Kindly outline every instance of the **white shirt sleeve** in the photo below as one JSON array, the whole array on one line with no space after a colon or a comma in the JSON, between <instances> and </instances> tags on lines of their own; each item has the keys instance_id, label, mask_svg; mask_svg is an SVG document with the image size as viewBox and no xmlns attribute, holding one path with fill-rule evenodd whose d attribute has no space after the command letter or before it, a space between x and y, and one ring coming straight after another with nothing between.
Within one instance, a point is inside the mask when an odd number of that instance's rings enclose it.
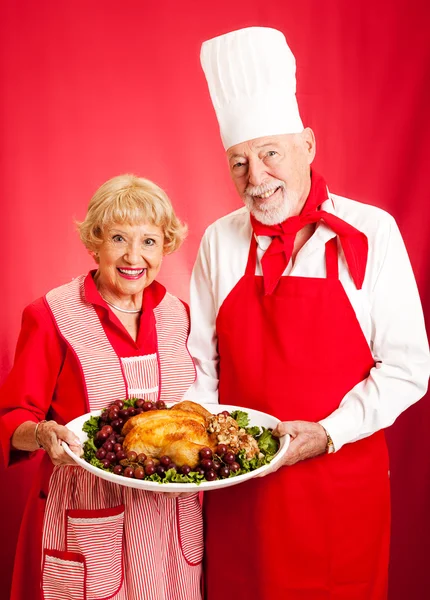
<instances>
[{"instance_id":1,"label":"white shirt sleeve","mask_svg":"<svg viewBox=\"0 0 430 600\"><path fill-rule=\"evenodd\" d=\"M362 439L381 429L390 426L404 410L417 401L426 393L430 369L429 349L422 310L417 287L404 243L394 219L390 218L388 241L381 268L371 285L370 293L372 329L371 348L376 364L367 378L355 386L343 399L338 409L321 422L332 438L337 452L344 444Z\"/></svg>"},{"instance_id":2,"label":"white shirt sleeve","mask_svg":"<svg viewBox=\"0 0 430 600\"><path fill-rule=\"evenodd\" d=\"M189 351L194 360L197 374L196 381L186 394L187 398L202 403L218 403L218 357L216 331L216 319L217 311L215 303L210 267L210 259L209 236L207 231L202 240L191 278L190 295L191 323L191 330L188 342Z\"/></svg>"}]
</instances>

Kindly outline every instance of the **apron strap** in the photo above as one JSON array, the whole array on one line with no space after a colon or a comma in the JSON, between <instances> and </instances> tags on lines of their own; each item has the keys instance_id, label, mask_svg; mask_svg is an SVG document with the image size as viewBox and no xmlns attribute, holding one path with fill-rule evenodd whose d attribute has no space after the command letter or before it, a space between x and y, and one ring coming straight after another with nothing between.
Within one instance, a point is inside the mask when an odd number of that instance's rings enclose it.
<instances>
[{"instance_id":1,"label":"apron strap","mask_svg":"<svg viewBox=\"0 0 430 600\"><path fill-rule=\"evenodd\" d=\"M252 232L250 246L247 263L245 271L245 275L255 275L257 255L257 242L254 234Z\"/></svg>"},{"instance_id":2,"label":"apron strap","mask_svg":"<svg viewBox=\"0 0 430 600\"><path fill-rule=\"evenodd\" d=\"M326 243L326 274L328 279L339 279L338 258L338 252L337 235Z\"/></svg>"}]
</instances>

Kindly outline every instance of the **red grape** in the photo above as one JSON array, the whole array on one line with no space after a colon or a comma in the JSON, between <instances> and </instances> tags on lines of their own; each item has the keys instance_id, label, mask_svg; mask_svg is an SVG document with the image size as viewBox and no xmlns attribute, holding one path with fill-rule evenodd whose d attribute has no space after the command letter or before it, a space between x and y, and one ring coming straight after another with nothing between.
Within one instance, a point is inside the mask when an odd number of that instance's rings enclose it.
<instances>
[{"instance_id":1,"label":"red grape","mask_svg":"<svg viewBox=\"0 0 430 600\"><path fill-rule=\"evenodd\" d=\"M145 476L145 472L143 468L141 467L137 467L134 471L134 475L136 479L143 479Z\"/></svg>"},{"instance_id":2,"label":"red grape","mask_svg":"<svg viewBox=\"0 0 430 600\"><path fill-rule=\"evenodd\" d=\"M108 435L108 436L112 434L113 433L113 429L112 429L111 425L104 425L102 429L102 431L106 432Z\"/></svg>"},{"instance_id":3,"label":"red grape","mask_svg":"<svg viewBox=\"0 0 430 600\"><path fill-rule=\"evenodd\" d=\"M218 444L217 448L216 446L215 452L218 456L222 457L228 450L228 447L224 444Z\"/></svg>"},{"instance_id":4,"label":"red grape","mask_svg":"<svg viewBox=\"0 0 430 600\"><path fill-rule=\"evenodd\" d=\"M201 467L206 471L211 470L213 470L213 461L210 459L202 459L200 463Z\"/></svg>"},{"instance_id":5,"label":"red grape","mask_svg":"<svg viewBox=\"0 0 430 600\"><path fill-rule=\"evenodd\" d=\"M213 481L217 479L217 474L212 470L207 470L205 474L205 479L208 481Z\"/></svg>"},{"instance_id":6,"label":"red grape","mask_svg":"<svg viewBox=\"0 0 430 600\"><path fill-rule=\"evenodd\" d=\"M167 466L167 470L172 469L174 469L176 472L178 469L177 465L173 462L172 462Z\"/></svg>"},{"instance_id":7,"label":"red grape","mask_svg":"<svg viewBox=\"0 0 430 600\"><path fill-rule=\"evenodd\" d=\"M137 415L142 413L143 412L143 408L136 408L135 410L135 414Z\"/></svg>"},{"instance_id":8,"label":"red grape","mask_svg":"<svg viewBox=\"0 0 430 600\"><path fill-rule=\"evenodd\" d=\"M156 466L153 464L149 464L145 466L145 471L146 475L150 476L156 472Z\"/></svg>"},{"instance_id":9,"label":"red grape","mask_svg":"<svg viewBox=\"0 0 430 600\"><path fill-rule=\"evenodd\" d=\"M184 475L188 475L191 471L191 467L188 465L183 465L180 469L181 473Z\"/></svg>"},{"instance_id":10,"label":"red grape","mask_svg":"<svg viewBox=\"0 0 430 600\"><path fill-rule=\"evenodd\" d=\"M199 454L199 455L201 459L211 459L213 455L212 450L208 447L204 447L200 449Z\"/></svg>"},{"instance_id":11,"label":"red grape","mask_svg":"<svg viewBox=\"0 0 430 600\"><path fill-rule=\"evenodd\" d=\"M145 463L143 463L145 467L151 465L151 466L155 466L155 462L152 458L148 458L143 462Z\"/></svg>"},{"instance_id":12,"label":"red grape","mask_svg":"<svg viewBox=\"0 0 430 600\"><path fill-rule=\"evenodd\" d=\"M104 459L105 458L107 453L105 449L104 448L100 448L96 453L96 458L100 460Z\"/></svg>"},{"instance_id":13,"label":"red grape","mask_svg":"<svg viewBox=\"0 0 430 600\"><path fill-rule=\"evenodd\" d=\"M110 463L114 463L112 462L116 461L116 454L113 452L107 452L106 456L106 460L109 460Z\"/></svg>"},{"instance_id":14,"label":"red grape","mask_svg":"<svg viewBox=\"0 0 430 600\"><path fill-rule=\"evenodd\" d=\"M144 403L144 400L143 399L139 399L135 401L135 407L138 408L142 408Z\"/></svg>"},{"instance_id":15,"label":"red grape","mask_svg":"<svg viewBox=\"0 0 430 600\"><path fill-rule=\"evenodd\" d=\"M103 444L103 448L108 452L112 452L113 451L114 443L111 441L107 441Z\"/></svg>"},{"instance_id":16,"label":"red grape","mask_svg":"<svg viewBox=\"0 0 430 600\"><path fill-rule=\"evenodd\" d=\"M121 475L123 471L123 470L122 466L118 465L115 465L113 469L113 473L117 475Z\"/></svg>"},{"instance_id":17,"label":"red grape","mask_svg":"<svg viewBox=\"0 0 430 600\"><path fill-rule=\"evenodd\" d=\"M213 467L216 472L221 468L222 464L219 460L214 460L213 463Z\"/></svg>"},{"instance_id":18,"label":"red grape","mask_svg":"<svg viewBox=\"0 0 430 600\"><path fill-rule=\"evenodd\" d=\"M96 439L99 440L105 441L108 439L109 435L106 431L101 430L99 431L98 431L96 435Z\"/></svg>"},{"instance_id":19,"label":"red grape","mask_svg":"<svg viewBox=\"0 0 430 600\"><path fill-rule=\"evenodd\" d=\"M137 457L137 461L142 464L147 460L147 456L143 453L139 453Z\"/></svg>"},{"instance_id":20,"label":"red grape","mask_svg":"<svg viewBox=\"0 0 430 600\"><path fill-rule=\"evenodd\" d=\"M116 459L119 461L126 459L127 456L124 450L122 449L116 452Z\"/></svg>"},{"instance_id":21,"label":"red grape","mask_svg":"<svg viewBox=\"0 0 430 600\"><path fill-rule=\"evenodd\" d=\"M232 451L228 451L224 454L223 458L224 462L225 462L230 464L234 462L236 457L234 453Z\"/></svg>"},{"instance_id":22,"label":"red grape","mask_svg":"<svg viewBox=\"0 0 430 600\"><path fill-rule=\"evenodd\" d=\"M124 408L119 411L119 417L123 419L127 419L129 415L128 414L128 409L124 409Z\"/></svg>"},{"instance_id":23,"label":"red grape","mask_svg":"<svg viewBox=\"0 0 430 600\"><path fill-rule=\"evenodd\" d=\"M161 465L160 465L156 467L156 473L163 479L165 476L165 468Z\"/></svg>"},{"instance_id":24,"label":"red grape","mask_svg":"<svg viewBox=\"0 0 430 600\"><path fill-rule=\"evenodd\" d=\"M123 449L121 444L117 443L115 443L113 449L114 452L116 453L121 450Z\"/></svg>"},{"instance_id":25,"label":"red grape","mask_svg":"<svg viewBox=\"0 0 430 600\"><path fill-rule=\"evenodd\" d=\"M160 464L165 467L167 467L171 462L171 458L165 455L163 456L161 456L159 460L160 460Z\"/></svg>"},{"instance_id":26,"label":"red grape","mask_svg":"<svg viewBox=\"0 0 430 600\"><path fill-rule=\"evenodd\" d=\"M134 451L128 451L126 455L128 460L131 462L135 462L137 459L137 453Z\"/></svg>"},{"instance_id":27,"label":"red grape","mask_svg":"<svg viewBox=\"0 0 430 600\"><path fill-rule=\"evenodd\" d=\"M109 468L110 465L110 461L106 459L104 459L101 461L104 468Z\"/></svg>"},{"instance_id":28,"label":"red grape","mask_svg":"<svg viewBox=\"0 0 430 600\"><path fill-rule=\"evenodd\" d=\"M106 422L108 420L109 416L108 411L104 409L100 416L101 423L102 422Z\"/></svg>"},{"instance_id":29,"label":"red grape","mask_svg":"<svg viewBox=\"0 0 430 600\"><path fill-rule=\"evenodd\" d=\"M160 400L156 402L156 407L159 411L160 410L166 409L166 405L164 401L160 401Z\"/></svg>"},{"instance_id":30,"label":"red grape","mask_svg":"<svg viewBox=\"0 0 430 600\"><path fill-rule=\"evenodd\" d=\"M227 411L225 410L220 413L226 417L230 417L230 413Z\"/></svg>"},{"instance_id":31,"label":"red grape","mask_svg":"<svg viewBox=\"0 0 430 600\"><path fill-rule=\"evenodd\" d=\"M126 466L128 467L125 467L123 474L126 477L133 478L134 476L134 469L130 466Z\"/></svg>"},{"instance_id":32,"label":"red grape","mask_svg":"<svg viewBox=\"0 0 430 600\"><path fill-rule=\"evenodd\" d=\"M153 410L154 409L154 405L153 403L149 401L145 401L143 405L144 412L145 411Z\"/></svg>"},{"instance_id":33,"label":"red grape","mask_svg":"<svg viewBox=\"0 0 430 600\"><path fill-rule=\"evenodd\" d=\"M219 477L225 478L229 477L230 473L230 468L227 466L221 466L218 472Z\"/></svg>"},{"instance_id":34,"label":"red grape","mask_svg":"<svg viewBox=\"0 0 430 600\"><path fill-rule=\"evenodd\" d=\"M121 444L123 444L125 437L121 436L120 435L117 439L117 442Z\"/></svg>"},{"instance_id":35,"label":"red grape","mask_svg":"<svg viewBox=\"0 0 430 600\"><path fill-rule=\"evenodd\" d=\"M196 467L193 471L200 475L204 475L205 473L204 469L200 467Z\"/></svg>"},{"instance_id":36,"label":"red grape","mask_svg":"<svg viewBox=\"0 0 430 600\"><path fill-rule=\"evenodd\" d=\"M124 401L122 400L116 400L113 405L113 406L117 406L120 409L122 409L124 405Z\"/></svg>"},{"instance_id":37,"label":"red grape","mask_svg":"<svg viewBox=\"0 0 430 600\"><path fill-rule=\"evenodd\" d=\"M236 472L240 470L240 466L239 463L235 462L232 462L229 466L231 471L234 472Z\"/></svg>"},{"instance_id":38,"label":"red grape","mask_svg":"<svg viewBox=\"0 0 430 600\"><path fill-rule=\"evenodd\" d=\"M127 410L127 417L131 417L135 415L136 413L135 408L131 407L130 406Z\"/></svg>"}]
</instances>

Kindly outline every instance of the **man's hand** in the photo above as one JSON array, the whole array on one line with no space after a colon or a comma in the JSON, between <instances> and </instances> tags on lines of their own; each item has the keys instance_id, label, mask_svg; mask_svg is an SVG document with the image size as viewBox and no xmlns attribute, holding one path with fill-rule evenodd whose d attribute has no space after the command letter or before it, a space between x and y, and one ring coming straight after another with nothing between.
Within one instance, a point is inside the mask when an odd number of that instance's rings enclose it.
<instances>
[{"instance_id":1,"label":"man's hand","mask_svg":"<svg viewBox=\"0 0 430 600\"><path fill-rule=\"evenodd\" d=\"M291 439L290 444L284 458L284 460L280 466L290 466L300 461L318 456L326 451L327 441L327 435L323 427L318 423L302 421L293 421L289 422L281 422L273 431L273 436L280 437L289 433Z\"/></svg>"},{"instance_id":2,"label":"man's hand","mask_svg":"<svg viewBox=\"0 0 430 600\"><path fill-rule=\"evenodd\" d=\"M275 437L281 437L287 434L291 437L290 443L287 451L282 461L262 475L263 477L276 471L283 466L291 466L300 461L318 456L325 453L327 445L327 435L323 427L318 423L302 421L292 421L290 422L281 422L272 432Z\"/></svg>"}]
</instances>

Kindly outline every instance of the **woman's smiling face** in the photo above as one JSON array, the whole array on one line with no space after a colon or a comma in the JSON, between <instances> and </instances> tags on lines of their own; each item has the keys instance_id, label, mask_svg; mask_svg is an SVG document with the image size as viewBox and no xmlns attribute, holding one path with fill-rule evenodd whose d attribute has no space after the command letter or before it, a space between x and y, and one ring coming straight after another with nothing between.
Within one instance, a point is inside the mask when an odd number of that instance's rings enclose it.
<instances>
[{"instance_id":1,"label":"woman's smiling face","mask_svg":"<svg viewBox=\"0 0 430 600\"><path fill-rule=\"evenodd\" d=\"M164 248L164 237L163 230L158 226L147 223L133 224L123 223L119 224L115 223L106 227L103 233L103 243L97 248L98 270L96 277L97 284L102 294L112 300L116 298L124 300L128 297L141 294L145 288L152 283L158 274L161 266Z\"/></svg>"}]
</instances>

